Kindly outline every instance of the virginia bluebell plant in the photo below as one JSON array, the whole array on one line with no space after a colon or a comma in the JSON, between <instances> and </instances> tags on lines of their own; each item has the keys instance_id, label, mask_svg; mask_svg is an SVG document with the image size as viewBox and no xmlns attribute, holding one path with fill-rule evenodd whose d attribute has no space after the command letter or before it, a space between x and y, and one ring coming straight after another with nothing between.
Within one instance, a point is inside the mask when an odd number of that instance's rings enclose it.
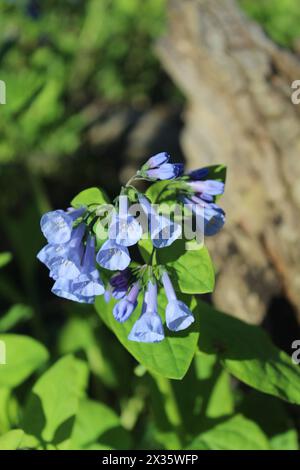
<instances>
[{"instance_id":1,"label":"virginia bluebell plant","mask_svg":"<svg viewBox=\"0 0 300 470\"><path fill-rule=\"evenodd\" d=\"M158 262L160 251L171 249L175 241L184 238L182 226L178 221L160 212L149 195L149 190L145 192L138 191L134 185L135 180L144 180L149 182L150 188L157 184L156 195L160 196L167 193L172 195L171 199L182 206L186 204L191 208L191 217L201 208L202 226L205 235L215 235L225 223L225 213L215 201L224 191L224 182L219 180L214 173L210 176L211 168L200 169L184 174L183 164L170 164L170 157L165 151L150 158L122 189L111 208L104 239L97 235L97 225L103 218L101 210L102 204L92 200L65 210L56 210L43 215L41 222L41 229L48 243L37 255L38 259L48 267L50 277L55 281L51 292L63 298L83 303L94 303L97 296L103 295L107 303L113 298L112 314L115 322L124 323L137 313L138 317L133 324L127 339L138 342L153 343L162 341L165 336L163 322L172 333L187 329L195 319L190 307L177 296L178 288L176 280L176 271L171 273L169 265ZM135 244L140 248L146 235L148 242L148 258L146 263L140 264L133 259L131 249ZM167 300L164 320L159 313L158 294L161 289ZM135 203L139 205L140 211L147 223L146 230L138 217L131 212Z\"/></svg>"}]
</instances>

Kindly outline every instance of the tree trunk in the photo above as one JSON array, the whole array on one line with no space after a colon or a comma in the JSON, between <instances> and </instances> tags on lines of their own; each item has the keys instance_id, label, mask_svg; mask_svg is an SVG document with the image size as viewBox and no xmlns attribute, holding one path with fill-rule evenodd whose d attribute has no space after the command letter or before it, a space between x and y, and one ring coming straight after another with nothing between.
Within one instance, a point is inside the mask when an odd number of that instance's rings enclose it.
<instances>
[{"instance_id":1,"label":"tree trunk","mask_svg":"<svg viewBox=\"0 0 300 470\"><path fill-rule=\"evenodd\" d=\"M166 35L157 44L157 52L163 65L187 98L182 144L189 168L222 163L228 166L226 192L222 203L227 213L227 223L221 234L210 240L206 239L217 267L217 285L214 295L215 305L250 322L256 323L262 320L273 297L283 295L293 304L300 318L300 131L299 119L300 107L291 103L291 83L300 77L300 63L296 56L280 48L267 38L260 28L241 13L235 0L172 0L169 5L169 26Z\"/></svg>"}]
</instances>

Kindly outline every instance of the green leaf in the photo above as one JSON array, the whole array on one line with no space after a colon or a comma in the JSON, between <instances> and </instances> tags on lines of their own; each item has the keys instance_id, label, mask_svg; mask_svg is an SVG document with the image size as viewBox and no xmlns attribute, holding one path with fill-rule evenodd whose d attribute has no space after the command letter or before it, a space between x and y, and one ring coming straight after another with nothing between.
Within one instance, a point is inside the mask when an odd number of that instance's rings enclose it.
<instances>
[{"instance_id":1,"label":"green leaf","mask_svg":"<svg viewBox=\"0 0 300 470\"><path fill-rule=\"evenodd\" d=\"M0 437L0 450L17 450L21 444L24 433L22 430L18 429L14 430L12 430L1 436Z\"/></svg>"},{"instance_id":2,"label":"green leaf","mask_svg":"<svg viewBox=\"0 0 300 470\"><path fill-rule=\"evenodd\" d=\"M208 179L212 179L222 181L224 184L226 181L226 177L227 169L225 165L219 164L221 165L216 165L208 166L207 168L209 171L207 178Z\"/></svg>"},{"instance_id":3,"label":"green leaf","mask_svg":"<svg viewBox=\"0 0 300 470\"><path fill-rule=\"evenodd\" d=\"M202 431L204 421L208 418L218 418L230 415L234 412L234 399L229 375L217 359L216 355L210 354L206 354L201 351L196 351L192 364L183 381L173 381L171 385L173 390L177 405L183 424L184 429L188 430L190 436L196 436ZM159 396L155 401L155 403L159 402Z\"/></svg>"},{"instance_id":4,"label":"green leaf","mask_svg":"<svg viewBox=\"0 0 300 470\"><path fill-rule=\"evenodd\" d=\"M9 252L4 252L0 253L0 268L2 268L8 264L12 259L12 254Z\"/></svg>"},{"instance_id":5,"label":"green leaf","mask_svg":"<svg viewBox=\"0 0 300 470\"><path fill-rule=\"evenodd\" d=\"M81 191L77 196L75 196L71 202L71 205L76 208L77 207L93 205L97 205L108 204L109 202L108 196L105 193L102 189L94 187Z\"/></svg>"},{"instance_id":6,"label":"green leaf","mask_svg":"<svg viewBox=\"0 0 300 470\"><path fill-rule=\"evenodd\" d=\"M113 306L115 302L112 299L107 305L102 295L96 299L96 309L104 323L114 332L119 340L124 346L135 358L139 362L145 366L150 372L170 378L177 379L183 378L187 371L192 360L197 344L199 334L197 316L195 322L191 328L179 333L174 333L170 332L165 328L166 337L162 342L153 344L140 343L128 340L127 337L134 323L140 314L141 308L141 298L136 310L129 320L122 324L117 322L114 318L112 312ZM163 316L166 303L165 297L159 294L159 314ZM182 296L181 297L186 303L192 302L189 298ZM191 305L192 311L195 305L193 300Z\"/></svg>"},{"instance_id":7,"label":"green leaf","mask_svg":"<svg viewBox=\"0 0 300 470\"><path fill-rule=\"evenodd\" d=\"M186 182L182 181L170 181L166 180L164 181L160 181L153 184L148 188L145 194L152 203L156 204L170 201L174 203L176 202L176 196L178 190L186 188Z\"/></svg>"},{"instance_id":8,"label":"green leaf","mask_svg":"<svg viewBox=\"0 0 300 470\"><path fill-rule=\"evenodd\" d=\"M18 403L15 397L12 392L12 390L7 388L1 387L0 390L0 434L2 434L9 431L10 429L15 427L19 421L19 408Z\"/></svg>"},{"instance_id":9,"label":"green leaf","mask_svg":"<svg viewBox=\"0 0 300 470\"><path fill-rule=\"evenodd\" d=\"M117 380L114 368L116 364L113 357L111 347L108 353L104 355L103 352L108 349L103 337L97 340L91 323L87 318L71 317L61 330L59 335L58 344L59 351L61 355L83 351L84 351L88 361L91 372L98 376L105 386L117 388L118 386ZM124 361L122 364L122 372L124 372Z\"/></svg>"},{"instance_id":10,"label":"green leaf","mask_svg":"<svg viewBox=\"0 0 300 470\"><path fill-rule=\"evenodd\" d=\"M187 449L204 450L269 450L270 448L267 438L260 428L253 422L240 415L236 415L218 423L195 438Z\"/></svg>"},{"instance_id":11,"label":"green leaf","mask_svg":"<svg viewBox=\"0 0 300 470\"><path fill-rule=\"evenodd\" d=\"M222 368L214 355L208 355L201 351L197 351L195 355L195 360L196 374L198 382L195 388L199 394L199 399L202 399L201 415L211 418L217 418L226 415L232 414L234 410L234 402L230 382L230 377L226 370Z\"/></svg>"},{"instance_id":12,"label":"green leaf","mask_svg":"<svg viewBox=\"0 0 300 470\"><path fill-rule=\"evenodd\" d=\"M11 329L19 323L23 321L27 320L31 318L33 314L32 308L26 305L20 304L16 304L11 307L0 319L0 332L5 332Z\"/></svg>"},{"instance_id":13,"label":"green leaf","mask_svg":"<svg viewBox=\"0 0 300 470\"><path fill-rule=\"evenodd\" d=\"M2 341L5 346L6 356L6 364L2 365L0 363L0 386L11 388L15 387L22 383L25 380L44 363L48 360L48 353L44 346L33 339L25 336L12 334L0 334L0 341Z\"/></svg>"},{"instance_id":14,"label":"green leaf","mask_svg":"<svg viewBox=\"0 0 300 470\"><path fill-rule=\"evenodd\" d=\"M101 446L102 449L127 449L130 444L129 434L121 427L120 419L113 410L101 403L90 400L83 400L80 404L72 434L71 449L75 449L77 450L90 448L95 445Z\"/></svg>"},{"instance_id":15,"label":"green leaf","mask_svg":"<svg viewBox=\"0 0 300 470\"><path fill-rule=\"evenodd\" d=\"M176 240L170 247L157 250L157 263L162 264L167 266L175 289L188 294L196 294L212 292L214 288L215 277L214 270L210 256L206 247L194 250L186 250L185 240Z\"/></svg>"},{"instance_id":16,"label":"green leaf","mask_svg":"<svg viewBox=\"0 0 300 470\"><path fill-rule=\"evenodd\" d=\"M296 431L295 424L285 408L285 404L278 399L255 391L252 392L245 395L240 407L239 411L247 418L255 421L269 438L271 448L275 450L299 450L297 430Z\"/></svg>"},{"instance_id":17,"label":"green leaf","mask_svg":"<svg viewBox=\"0 0 300 470\"><path fill-rule=\"evenodd\" d=\"M201 336L199 346L201 350L209 354L217 354L218 358L229 372L243 382L256 389L275 396L292 403L300 404L300 369L293 364L289 356L274 346L264 331L259 327L247 324L235 318L215 310L204 302L199 301L197 310L200 317L200 326Z\"/></svg>"},{"instance_id":18,"label":"green leaf","mask_svg":"<svg viewBox=\"0 0 300 470\"><path fill-rule=\"evenodd\" d=\"M70 355L61 359L57 362L46 372L41 377L34 386L29 397L25 410L23 423L22 427L27 434L35 436L42 440L47 445L51 443L58 448L63 449L68 448L69 442L79 405L79 401L83 396L84 391L87 384L87 368L85 363Z\"/></svg>"},{"instance_id":19,"label":"green leaf","mask_svg":"<svg viewBox=\"0 0 300 470\"><path fill-rule=\"evenodd\" d=\"M146 263L148 264L150 260L152 251L153 251L153 245L151 240L149 236L146 238L142 238L138 243L138 247L141 255Z\"/></svg>"}]
</instances>

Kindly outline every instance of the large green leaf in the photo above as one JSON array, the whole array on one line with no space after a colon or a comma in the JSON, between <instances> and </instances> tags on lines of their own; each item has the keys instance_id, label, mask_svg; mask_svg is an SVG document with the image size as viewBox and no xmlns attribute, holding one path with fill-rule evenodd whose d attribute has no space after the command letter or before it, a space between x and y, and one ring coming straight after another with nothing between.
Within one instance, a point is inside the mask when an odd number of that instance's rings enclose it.
<instances>
[{"instance_id":1,"label":"large green leaf","mask_svg":"<svg viewBox=\"0 0 300 470\"><path fill-rule=\"evenodd\" d=\"M90 400L83 400L80 405L72 434L71 449L89 449L96 444L103 449L125 449L129 447L130 440L127 432L121 427L120 419L113 410L101 403Z\"/></svg>"},{"instance_id":2,"label":"large green leaf","mask_svg":"<svg viewBox=\"0 0 300 470\"><path fill-rule=\"evenodd\" d=\"M24 381L48 359L48 353L44 346L33 339L25 336L12 334L0 334L0 341L2 341L5 347L6 357L6 364L0 366L0 385L9 388L16 387Z\"/></svg>"},{"instance_id":3,"label":"large green leaf","mask_svg":"<svg viewBox=\"0 0 300 470\"><path fill-rule=\"evenodd\" d=\"M186 250L185 240L176 240L170 247L157 250L157 263L165 265L168 267L175 289L188 294L198 294L212 292L214 288L215 275L214 270L210 256L206 247L194 250Z\"/></svg>"},{"instance_id":4,"label":"large green leaf","mask_svg":"<svg viewBox=\"0 0 300 470\"><path fill-rule=\"evenodd\" d=\"M103 321L116 335L119 340L133 356L151 372L170 378L181 379L187 371L192 360L197 345L198 337L198 325L197 316L195 323L188 330L178 333L168 332L165 327L166 338L161 343L150 344L134 342L127 339L129 333L141 310L141 302L134 313L128 321L122 324L117 322L114 318L112 312L114 301L110 301L107 305L102 295L96 299L96 309ZM164 296L159 295L159 313L163 316L166 303ZM189 298L183 296L184 302L189 302ZM196 304L193 301L192 310Z\"/></svg>"},{"instance_id":5,"label":"large green leaf","mask_svg":"<svg viewBox=\"0 0 300 470\"><path fill-rule=\"evenodd\" d=\"M12 430L1 436L0 437L0 450L17 450L21 444L24 433L23 431L19 429L14 429L16 430Z\"/></svg>"},{"instance_id":6,"label":"large green leaf","mask_svg":"<svg viewBox=\"0 0 300 470\"><path fill-rule=\"evenodd\" d=\"M95 204L96 205L106 204L109 203L109 199L105 193L102 189L96 187L92 187L82 191L76 196L75 196L71 202L71 205L74 207L86 206Z\"/></svg>"},{"instance_id":7,"label":"large green leaf","mask_svg":"<svg viewBox=\"0 0 300 470\"><path fill-rule=\"evenodd\" d=\"M223 313L218 312L205 303L199 301L197 310L200 318L200 326L201 336L199 345L201 350L209 354L217 354L222 363L229 372L243 382L259 390L290 402L300 404L300 368L293 364L289 356L274 346L266 334L260 327L249 325L237 319Z\"/></svg>"},{"instance_id":8,"label":"large green leaf","mask_svg":"<svg viewBox=\"0 0 300 470\"><path fill-rule=\"evenodd\" d=\"M72 431L80 400L83 396L84 391L87 384L87 368L85 363L70 355L61 359L57 362L46 372L41 377L34 386L29 397L25 410L22 429L23 428L27 435L31 435L41 439L44 447L51 444L58 448L67 448Z\"/></svg>"},{"instance_id":9,"label":"large green leaf","mask_svg":"<svg viewBox=\"0 0 300 470\"><path fill-rule=\"evenodd\" d=\"M269 450L270 448L268 441L265 435L259 427L254 422L247 419L241 415L236 415L218 423L196 437L188 447L188 449L207 450Z\"/></svg>"}]
</instances>

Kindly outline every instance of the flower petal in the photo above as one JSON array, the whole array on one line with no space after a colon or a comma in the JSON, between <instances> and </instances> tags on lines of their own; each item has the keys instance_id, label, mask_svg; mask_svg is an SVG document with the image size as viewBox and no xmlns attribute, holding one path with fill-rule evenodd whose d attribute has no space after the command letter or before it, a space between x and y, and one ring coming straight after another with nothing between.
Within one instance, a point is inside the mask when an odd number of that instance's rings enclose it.
<instances>
[{"instance_id":1,"label":"flower petal","mask_svg":"<svg viewBox=\"0 0 300 470\"><path fill-rule=\"evenodd\" d=\"M99 265L107 269L112 270L123 270L129 266L130 262L130 257L129 252L127 248L117 244L114 240L107 240L100 249L98 253L96 258Z\"/></svg>"},{"instance_id":2,"label":"flower petal","mask_svg":"<svg viewBox=\"0 0 300 470\"><path fill-rule=\"evenodd\" d=\"M162 341L164 338L164 334L162 322L160 317L157 313L153 312L144 312L140 317L135 323L128 337L129 340L133 341L149 343L154 343Z\"/></svg>"},{"instance_id":3,"label":"flower petal","mask_svg":"<svg viewBox=\"0 0 300 470\"><path fill-rule=\"evenodd\" d=\"M117 216L114 220L109 229L109 238L114 241L118 244L125 247L135 245L141 238L143 233L142 228L139 222L132 216L123 217Z\"/></svg>"}]
</instances>

